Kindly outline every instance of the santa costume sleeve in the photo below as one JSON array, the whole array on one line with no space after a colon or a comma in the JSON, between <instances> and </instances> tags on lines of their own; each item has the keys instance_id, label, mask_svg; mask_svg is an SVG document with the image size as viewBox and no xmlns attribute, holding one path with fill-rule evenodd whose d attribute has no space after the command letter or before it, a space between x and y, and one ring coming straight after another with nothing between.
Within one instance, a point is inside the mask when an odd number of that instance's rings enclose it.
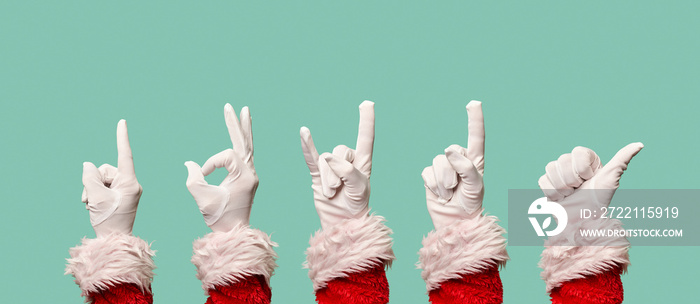
<instances>
[{"instance_id":1,"label":"santa costume sleeve","mask_svg":"<svg viewBox=\"0 0 700 304\"><path fill-rule=\"evenodd\" d=\"M342 304L346 303L365 304L384 304L389 302L389 288L385 272L395 258L392 248L391 230L384 224L384 217L373 215L368 215L357 218L343 220L327 229L318 231L310 240L310 247L306 250L307 260L304 267L309 269L309 276L312 281L317 303L322 304Z\"/></svg>"},{"instance_id":2,"label":"santa costume sleeve","mask_svg":"<svg viewBox=\"0 0 700 304\"><path fill-rule=\"evenodd\" d=\"M82 244L71 249L65 273L73 275L87 303L102 304L151 304L153 300L151 290L151 282L153 278L155 266L153 260L154 252L150 249L150 245L141 239L130 234L114 233L106 236L90 239L83 239Z\"/></svg>"},{"instance_id":3,"label":"santa costume sleeve","mask_svg":"<svg viewBox=\"0 0 700 304\"><path fill-rule=\"evenodd\" d=\"M197 267L197 278L202 281L202 287L208 296L206 304L269 304L271 300L270 278L277 265L275 261L277 256L273 248L277 246L266 233L243 225L239 225L227 232L212 232L195 241L193 245L194 254L191 261Z\"/></svg>"},{"instance_id":4,"label":"santa costume sleeve","mask_svg":"<svg viewBox=\"0 0 700 304\"><path fill-rule=\"evenodd\" d=\"M434 304L451 304L462 303L487 304L503 302L503 289L499 274L499 268L504 266L509 257L506 250L506 244L504 236L505 230L497 224L498 219L493 216L481 215L473 219L465 219L431 232L423 239L423 247L419 252L419 260L418 267L422 269L422 278L425 280L430 302Z\"/></svg>"},{"instance_id":5,"label":"santa costume sleeve","mask_svg":"<svg viewBox=\"0 0 700 304\"><path fill-rule=\"evenodd\" d=\"M615 304L622 303L624 295L621 279L621 274L625 272L630 263L629 256L629 243L624 236L612 240L575 240L573 244L599 244L604 241L615 245L599 246L592 245L582 246L556 246L562 243L555 238L550 238L546 243L539 266L543 269L542 276L546 283L546 290L550 294L552 302L556 304L569 303ZM581 226L590 229L622 229L620 221L615 220L591 221L584 223L591 226Z\"/></svg>"}]
</instances>

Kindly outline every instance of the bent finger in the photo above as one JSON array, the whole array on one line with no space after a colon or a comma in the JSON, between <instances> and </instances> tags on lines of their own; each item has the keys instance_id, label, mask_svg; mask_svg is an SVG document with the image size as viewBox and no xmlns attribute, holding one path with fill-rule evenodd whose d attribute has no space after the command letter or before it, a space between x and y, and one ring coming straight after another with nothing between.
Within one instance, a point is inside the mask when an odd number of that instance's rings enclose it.
<instances>
[{"instance_id":1,"label":"bent finger","mask_svg":"<svg viewBox=\"0 0 700 304\"><path fill-rule=\"evenodd\" d=\"M345 186L345 191L352 197L358 198L358 197L363 195L367 189L368 185L368 178L350 163L329 153L324 153L322 156L326 161L331 169L343 182Z\"/></svg>"},{"instance_id":2,"label":"bent finger","mask_svg":"<svg viewBox=\"0 0 700 304\"><path fill-rule=\"evenodd\" d=\"M437 182L437 188L439 197L447 201L451 199L453 194L453 189L457 184L457 174L452 168L447 159L446 156L441 154L437 156L433 159L433 169L435 173L435 178Z\"/></svg>"},{"instance_id":3,"label":"bent finger","mask_svg":"<svg viewBox=\"0 0 700 304\"><path fill-rule=\"evenodd\" d=\"M333 150L332 154L340 158L352 163L355 159L356 152L352 149L344 145L337 145Z\"/></svg>"},{"instance_id":4,"label":"bent finger","mask_svg":"<svg viewBox=\"0 0 700 304\"><path fill-rule=\"evenodd\" d=\"M437 182L435 178L435 174L434 170L432 166L431 166L424 168L424 169L421 174L422 178L423 178L425 187L436 196L440 196L438 194L437 186Z\"/></svg>"},{"instance_id":5,"label":"bent finger","mask_svg":"<svg viewBox=\"0 0 700 304\"><path fill-rule=\"evenodd\" d=\"M463 186L466 187L469 192L481 190L475 188L480 185L482 181L481 175L476 167L464 154L460 152L461 147L457 145L454 145L445 150L445 154L451 166L459 176L463 183Z\"/></svg>"},{"instance_id":6,"label":"bent finger","mask_svg":"<svg viewBox=\"0 0 700 304\"><path fill-rule=\"evenodd\" d=\"M551 184L545 173L545 175L542 175L538 181L538 184L540 188L547 197L552 201L559 201L565 197L558 192L557 192Z\"/></svg>"},{"instance_id":7,"label":"bent finger","mask_svg":"<svg viewBox=\"0 0 700 304\"><path fill-rule=\"evenodd\" d=\"M578 188L584 181L577 173L573 163L573 158L571 153L567 153L560 156L556 161L557 169L565 184L572 188Z\"/></svg>"},{"instance_id":8,"label":"bent finger","mask_svg":"<svg viewBox=\"0 0 700 304\"><path fill-rule=\"evenodd\" d=\"M102 177L102 179L103 183L107 186L113 183L113 181L118 172L117 168L111 165L107 164L102 164L98 169Z\"/></svg>"},{"instance_id":9,"label":"bent finger","mask_svg":"<svg viewBox=\"0 0 700 304\"><path fill-rule=\"evenodd\" d=\"M557 161L552 161L547 164L545 169L547 178L556 191L565 196L571 195L574 191L574 189L566 184L560 172L559 165L558 167Z\"/></svg>"},{"instance_id":10,"label":"bent finger","mask_svg":"<svg viewBox=\"0 0 700 304\"><path fill-rule=\"evenodd\" d=\"M240 160L232 149L228 149L218 153L207 160L202 167L202 172L204 176L211 174L215 169L220 168L226 168L230 175L238 175L242 164Z\"/></svg>"},{"instance_id":11,"label":"bent finger","mask_svg":"<svg viewBox=\"0 0 700 304\"><path fill-rule=\"evenodd\" d=\"M573 149L571 154L572 158L572 165L577 174L583 181L591 179L595 174L596 171L601 168L601 162L599 157L594 151L590 149L585 147L578 146Z\"/></svg>"}]
</instances>

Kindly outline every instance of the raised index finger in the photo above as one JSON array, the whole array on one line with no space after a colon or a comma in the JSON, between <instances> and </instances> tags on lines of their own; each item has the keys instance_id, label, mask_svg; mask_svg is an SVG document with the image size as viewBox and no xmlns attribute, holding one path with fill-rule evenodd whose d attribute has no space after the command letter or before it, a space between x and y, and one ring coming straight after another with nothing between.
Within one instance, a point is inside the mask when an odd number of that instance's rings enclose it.
<instances>
[{"instance_id":1,"label":"raised index finger","mask_svg":"<svg viewBox=\"0 0 700 304\"><path fill-rule=\"evenodd\" d=\"M468 114L468 137L467 156L472 162L479 172L483 175L484 169L485 132L484 125L484 121L481 102L480 101L472 100L466 107Z\"/></svg>"},{"instance_id":2,"label":"raised index finger","mask_svg":"<svg viewBox=\"0 0 700 304\"><path fill-rule=\"evenodd\" d=\"M118 160L117 168L119 173L131 175L135 175L132 152L129 141L126 121L123 119L118 122L117 131L117 138Z\"/></svg>"},{"instance_id":3,"label":"raised index finger","mask_svg":"<svg viewBox=\"0 0 700 304\"><path fill-rule=\"evenodd\" d=\"M371 165L373 150L373 146L375 134L375 124L374 103L370 101L365 101L359 106L360 114L360 120L356 148L355 163L357 169L368 177L371 173Z\"/></svg>"}]
</instances>

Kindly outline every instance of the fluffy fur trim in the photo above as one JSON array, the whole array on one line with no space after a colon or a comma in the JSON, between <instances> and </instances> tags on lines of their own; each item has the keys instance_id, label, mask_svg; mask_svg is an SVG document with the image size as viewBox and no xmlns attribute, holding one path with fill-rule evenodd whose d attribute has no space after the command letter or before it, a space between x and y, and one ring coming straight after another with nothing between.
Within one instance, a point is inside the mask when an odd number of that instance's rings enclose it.
<instances>
[{"instance_id":1,"label":"fluffy fur trim","mask_svg":"<svg viewBox=\"0 0 700 304\"><path fill-rule=\"evenodd\" d=\"M134 284L143 292L150 292L150 286L154 273L155 265L152 258L155 254L147 243L143 240L134 236L120 233L116 233L93 239L84 238L81 245L71 248L70 253L71 258L67 259L68 264L64 273L73 275L82 292L82 296L108 289L119 284L126 283Z\"/></svg>"},{"instance_id":2,"label":"fluffy fur trim","mask_svg":"<svg viewBox=\"0 0 700 304\"><path fill-rule=\"evenodd\" d=\"M419 260L417 267L423 270L421 274L426 283L426 287L428 291L439 288L442 282L452 279L457 279L466 274L475 274L486 270L495 265L500 267L504 266L509 257L506 250L506 241L503 235L507 231L497 224L498 218L494 216L481 216L474 219L463 220L429 233L422 241L423 247L419 251Z\"/></svg>"},{"instance_id":3,"label":"fluffy fur trim","mask_svg":"<svg viewBox=\"0 0 700 304\"><path fill-rule=\"evenodd\" d=\"M392 248L391 230L383 224L384 218L380 216L372 215L354 219L350 219L342 221L336 225L324 231L320 230L309 240L310 246L306 251L307 258L304 267L309 269L309 276L313 282L314 292L325 287L328 282L334 279L347 277L349 273L362 272L373 268L377 265L390 266L395 257Z\"/></svg>"},{"instance_id":4,"label":"fluffy fur trim","mask_svg":"<svg viewBox=\"0 0 700 304\"><path fill-rule=\"evenodd\" d=\"M559 286L564 282L582 278L586 276L595 275L618 268L625 273L630 263L629 258L629 242L623 237L615 239L597 241L580 239L572 240L577 244L594 244L598 243L611 244L628 244L623 246L561 246L551 245L562 243L560 239L550 238L546 243L539 265L543 270L540 276L545 280L547 292ZM580 227L584 229L622 229L619 220L607 220L605 221L590 221Z\"/></svg>"},{"instance_id":5,"label":"fluffy fur trim","mask_svg":"<svg viewBox=\"0 0 700 304\"><path fill-rule=\"evenodd\" d=\"M260 230L252 229L247 226L238 225L228 232L212 232L195 241L193 245L194 252L191 262L197 267L197 278L202 281L202 288L207 292L217 286L222 286L236 283L248 276L259 275L263 276L268 285L274 270L277 266L276 261L277 255L273 248L278 245L270 240L270 236Z\"/></svg>"}]
</instances>

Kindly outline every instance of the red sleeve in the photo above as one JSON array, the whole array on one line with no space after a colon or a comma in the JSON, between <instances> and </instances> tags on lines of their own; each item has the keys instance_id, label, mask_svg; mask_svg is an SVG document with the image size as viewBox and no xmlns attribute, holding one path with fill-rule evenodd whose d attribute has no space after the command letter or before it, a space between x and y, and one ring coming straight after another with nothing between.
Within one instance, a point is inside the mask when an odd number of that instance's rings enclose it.
<instances>
[{"instance_id":1,"label":"red sleeve","mask_svg":"<svg viewBox=\"0 0 700 304\"><path fill-rule=\"evenodd\" d=\"M134 284L119 284L105 290L95 293L90 293L87 298L92 299L92 304L153 304L153 298L151 293L147 291L143 292Z\"/></svg>"},{"instance_id":2,"label":"red sleeve","mask_svg":"<svg viewBox=\"0 0 700 304\"><path fill-rule=\"evenodd\" d=\"M385 304L389 302L389 288L388 283L383 265L376 265L375 267L364 272L350 273L347 277L334 279L328 282L326 287L316 291L316 301L320 304L343 304L347 303L362 304Z\"/></svg>"},{"instance_id":3,"label":"red sleeve","mask_svg":"<svg viewBox=\"0 0 700 304\"><path fill-rule=\"evenodd\" d=\"M224 286L216 286L215 288L208 291L209 297L206 304L269 304L271 301L271 290L262 275L247 276L245 279L233 284Z\"/></svg>"},{"instance_id":4,"label":"red sleeve","mask_svg":"<svg viewBox=\"0 0 700 304\"><path fill-rule=\"evenodd\" d=\"M451 279L440 283L440 288L429 291L429 298L431 303L436 304L498 304L503 302L503 289L497 265L495 265L485 271L474 274L466 274L457 279Z\"/></svg>"},{"instance_id":5,"label":"red sleeve","mask_svg":"<svg viewBox=\"0 0 700 304\"><path fill-rule=\"evenodd\" d=\"M271 291L263 276L253 276L228 286L218 286L214 289L209 290L209 297L206 304L269 304L271 300ZM153 304L152 296L149 292L143 293L133 284L120 284L99 293L93 293L89 295L93 300L92 304Z\"/></svg>"},{"instance_id":6,"label":"red sleeve","mask_svg":"<svg viewBox=\"0 0 700 304\"><path fill-rule=\"evenodd\" d=\"M622 303L624 296L623 288L620 276L622 271L619 267L599 274L586 276L586 277L565 282L558 287L553 289L550 294L553 304L581 304L585 303L590 304L617 304Z\"/></svg>"}]
</instances>

